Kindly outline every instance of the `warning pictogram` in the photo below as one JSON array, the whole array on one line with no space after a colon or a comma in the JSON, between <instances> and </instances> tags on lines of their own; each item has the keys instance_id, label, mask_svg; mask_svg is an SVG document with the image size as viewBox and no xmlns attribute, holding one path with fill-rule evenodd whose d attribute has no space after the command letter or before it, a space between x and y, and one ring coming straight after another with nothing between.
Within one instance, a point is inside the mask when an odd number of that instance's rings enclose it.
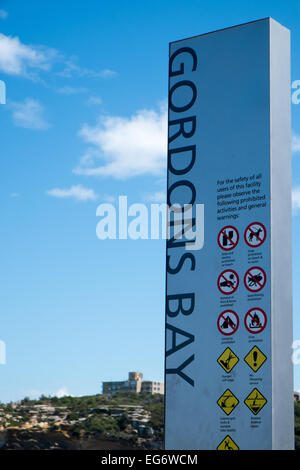
<instances>
[{"instance_id":1,"label":"warning pictogram","mask_svg":"<svg viewBox=\"0 0 300 470\"><path fill-rule=\"evenodd\" d=\"M253 308L249 310L245 316L244 321L245 326L249 333L253 334L257 334L262 332L265 328L267 323L267 317L265 313L262 309L258 308Z\"/></svg>"},{"instance_id":2,"label":"warning pictogram","mask_svg":"<svg viewBox=\"0 0 300 470\"><path fill-rule=\"evenodd\" d=\"M237 314L234 311L230 310L224 310L219 316L217 322L217 326L219 331L224 335L229 336L235 333L237 330L239 326L239 318Z\"/></svg>"},{"instance_id":3,"label":"warning pictogram","mask_svg":"<svg viewBox=\"0 0 300 470\"><path fill-rule=\"evenodd\" d=\"M265 286L266 282L266 274L265 272L262 268L255 266L248 269L244 277L244 283L246 288L251 292L257 292L261 290Z\"/></svg>"},{"instance_id":4,"label":"warning pictogram","mask_svg":"<svg viewBox=\"0 0 300 470\"><path fill-rule=\"evenodd\" d=\"M226 415L230 415L239 403L239 401L233 393L228 389L227 389L218 400L217 403L224 412Z\"/></svg>"},{"instance_id":5,"label":"warning pictogram","mask_svg":"<svg viewBox=\"0 0 300 470\"><path fill-rule=\"evenodd\" d=\"M222 441L217 448L217 450L239 450L239 448L237 445L229 435L227 435Z\"/></svg>"},{"instance_id":6,"label":"warning pictogram","mask_svg":"<svg viewBox=\"0 0 300 470\"><path fill-rule=\"evenodd\" d=\"M237 363L238 363L239 359L232 350L228 347L227 347L217 360L217 361L224 370L228 373L230 373Z\"/></svg>"},{"instance_id":7,"label":"warning pictogram","mask_svg":"<svg viewBox=\"0 0 300 470\"><path fill-rule=\"evenodd\" d=\"M237 245L239 241L239 235L238 231L235 227L231 226L224 226L220 231L218 235L218 239L217 239L219 247L223 250L228 251L233 250Z\"/></svg>"},{"instance_id":8,"label":"warning pictogram","mask_svg":"<svg viewBox=\"0 0 300 470\"><path fill-rule=\"evenodd\" d=\"M267 403L267 399L260 393L258 389L254 388L252 391L244 401L247 407L251 410L254 415L257 415L265 405Z\"/></svg>"},{"instance_id":9,"label":"warning pictogram","mask_svg":"<svg viewBox=\"0 0 300 470\"><path fill-rule=\"evenodd\" d=\"M218 288L222 294L228 295L232 295L237 289L239 284L239 278L236 272L232 270L225 270L219 275L217 283L218 287Z\"/></svg>"},{"instance_id":10,"label":"warning pictogram","mask_svg":"<svg viewBox=\"0 0 300 470\"><path fill-rule=\"evenodd\" d=\"M256 346L255 345L245 357L244 360L248 365L254 372L257 372L267 359L267 358L263 352Z\"/></svg>"},{"instance_id":11,"label":"warning pictogram","mask_svg":"<svg viewBox=\"0 0 300 470\"><path fill-rule=\"evenodd\" d=\"M258 222L254 222L250 224L249 224L244 233L244 239L248 246L252 248L261 246L264 242L266 238L266 229L264 225Z\"/></svg>"}]
</instances>

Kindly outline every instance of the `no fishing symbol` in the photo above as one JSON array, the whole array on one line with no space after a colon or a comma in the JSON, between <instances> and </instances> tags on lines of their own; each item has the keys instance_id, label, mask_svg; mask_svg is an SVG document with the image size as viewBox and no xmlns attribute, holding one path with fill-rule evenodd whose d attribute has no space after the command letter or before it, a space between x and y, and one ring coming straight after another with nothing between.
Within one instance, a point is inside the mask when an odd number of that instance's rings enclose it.
<instances>
[{"instance_id":1,"label":"no fishing symbol","mask_svg":"<svg viewBox=\"0 0 300 470\"><path fill-rule=\"evenodd\" d=\"M244 277L244 283L246 288L251 292L257 292L261 290L265 286L266 282L266 274L264 270L262 268L254 266L248 269Z\"/></svg>"},{"instance_id":2,"label":"no fishing symbol","mask_svg":"<svg viewBox=\"0 0 300 470\"><path fill-rule=\"evenodd\" d=\"M264 225L258 222L254 222L250 224L249 224L244 233L244 239L248 246L252 248L261 246L264 242L266 238L266 229Z\"/></svg>"},{"instance_id":3,"label":"no fishing symbol","mask_svg":"<svg viewBox=\"0 0 300 470\"><path fill-rule=\"evenodd\" d=\"M222 294L228 295L232 295L237 289L239 284L239 278L236 272L232 270L225 270L219 275L217 283L218 287L218 288Z\"/></svg>"},{"instance_id":4,"label":"no fishing symbol","mask_svg":"<svg viewBox=\"0 0 300 470\"><path fill-rule=\"evenodd\" d=\"M225 226L219 232L217 241L220 248L225 251L230 251L234 249L237 245L239 241L239 235L238 231L235 227L231 226Z\"/></svg>"}]
</instances>

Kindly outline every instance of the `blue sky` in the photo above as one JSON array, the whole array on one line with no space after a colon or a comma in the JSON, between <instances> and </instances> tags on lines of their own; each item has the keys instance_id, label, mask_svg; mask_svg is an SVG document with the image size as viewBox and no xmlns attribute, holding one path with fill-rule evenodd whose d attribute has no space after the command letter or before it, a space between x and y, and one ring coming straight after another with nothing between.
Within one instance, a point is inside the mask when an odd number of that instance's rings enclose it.
<instances>
[{"instance_id":1,"label":"blue sky","mask_svg":"<svg viewBox=\"0 0 300 470\"><path fill-rule=\"evenodd\" d=\"M7 105L0 105L1 149L0 169L1 225L1 312L0 337L7 345L7 364L0 367L0 401L10 401L29 395L69 393L76 395L99 393L102 380L125 378L129 370L141 370L147 379L163 380L165 245L163 240L99 240L96 236L96 208L100 203L113 201L120 195L127 194L130 202L149 202L162 200L166 185L166 110L168 58L168 42L268 16L290 28L292 33L292 81L300 80L300 1L202 1L198 0L132 1L77 1L55 0L43 2L12 0L0 2L0 77L7 85ZM294 213L293 220L294 325L294 339L300 339L299 307L300 253L298 245L300 230L300 104L292 104ZM300 364L295 369L295 388L300 390ZM132 137L147 134L148 140Z\"/></svg>"}]
</instances>

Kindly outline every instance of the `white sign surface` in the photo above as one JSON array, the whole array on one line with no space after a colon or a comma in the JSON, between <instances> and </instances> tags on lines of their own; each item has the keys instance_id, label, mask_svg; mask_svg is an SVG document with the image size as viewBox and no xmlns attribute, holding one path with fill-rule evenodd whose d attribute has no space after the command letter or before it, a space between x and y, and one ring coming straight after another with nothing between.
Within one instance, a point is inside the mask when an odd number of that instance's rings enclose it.
<instances>
[{"instance_id":1,"label":"white sign surface","mask_svg":"<svg viewBox=\"0 0 300 470\"><path fill-rule=\"evenodd\" d=\"M167 244L166 351L166 449L293 449L293 387L291 355L292 333L291 282L290 81L290 32L270 18L259 21L172 43L170 47L169 80L168 204L192 205L191 226L195 227L196 204L204 204L204 243L171 236L178 230L178 212L170 217L171 237Z\"/></svg>"}]
</instances>

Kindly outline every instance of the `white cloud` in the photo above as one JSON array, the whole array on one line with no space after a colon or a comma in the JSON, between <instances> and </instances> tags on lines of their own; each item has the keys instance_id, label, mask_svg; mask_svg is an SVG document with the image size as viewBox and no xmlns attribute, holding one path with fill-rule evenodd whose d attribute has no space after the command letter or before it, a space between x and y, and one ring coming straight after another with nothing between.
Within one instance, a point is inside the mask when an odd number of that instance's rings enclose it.
<instances>
[{"instance_id":1,"label":"white cloud","mask_svg":"<svg viewBox=\"0 0 300 470\"><path fill-rule=\"evenodd\" d=\"M47 129L50 125L43 119L43 107L38 100L28 98L23 102L13 102L8 105L13 110L13 119L16 126L25 128L30 129L38 130Z\"/></svg>"},{"instance_id":2,"label":"white cloud","mask_svg":"<svg viewBox=\"0 0 300 470\"><path fill-rule=\"evenodd\" d=\"M58 88L57 91L58 93L66 95L72 95L76 94L85 93L88 91L86 88L82 87L64 86L65 87Z\"/></svg>"},{"instance_id":3,"label":"white cloud","mask_svg":"<svg viewBox=\"0 0 300 470\"><path fill-rule=\"evenodd\" d=\"M149 194L145 195L145 199L150 202L155 203L166 203L166 192L162 191L156 191L156 192Z\"/></svg>"},{"instance_id":4,"label":"white cloud","mask_svg":"<svg viewBox=\"0 0 300 470\"><path fill-rule=\"evenodd\" d=\"M116 72L110 69L105 69L103 70L99 72L98 71L99 77L104 78L108 78L116 76L117 74Z\"/></svg>"},{"instance_id":5,"label":"white cloud","mask_svg":"<svg viewBox=\"0 0 300 470\"><path fill-rule=\"evenodd\" d=\"M166 106L162 105L158 111L151 109L140 110L128 118L113 116L101 116L98 123L94 126L84 125L79 134L91 147L87 149L85 155L81 158L79 166L74 169L74 173L94 176L98 175L109 176L119 179L126 179L137 175L148 174L156 175L162 173L166 166L167 138L167 113ZM102 164L98 165L97 160L102 160Z\"/></svg>"},{"instance_id":6,"label":"white cloud","mask_svg":"<svg viewBox=\"0 0 300 470\"><path fill-rule=\"evenodd\" d=\"M8 15L7 11L3 10L5 9L0 9L0 18L2 19L6 19Z\"/></svg>"},{"instance_id":7,"label":"white cloud","mask_svg":"<svg viewBox=\"0 0 300 470\"><path fill-rule=\"evenodd\" d=\"M72 198L81 201L94 200L97 198L97 194L95 193L93 189L86 188L79 184L80 185L74 185L72 186L68 189L54 188L46 191L46 194L57 198Z\"/></svg>"},{"instance_id":8,"label":"white cloud","mask_svg":"<svg viewBox=\"0 0 300 470\"><path fill-rule=\"evenodd\" d=\"M106 194L105 194L102 199L106 202L111 203L115 203L116 201L116 197L112 195Z\"/></svg>"},{"instance_id":9,"label":"white cloud","mask_svg":"<svg viewBox=\"0 0 300 470\"><path fill-rule=\"evenodd\" d=\"M8 36L0 33L0 71L7 74L23 76L30 79L39 80L39 71L49 71L53 65L60 65L60 71L57 67L55 74L58 76L66 78L79 78L83 77L94 78L110 78L116 76L116 72L108 68L99 71L79 66L77 57L66 57L58 51L56 49L40 45L27 45L21 42L18 36ZM7 16L6 10L0 10L0 19ZM69 91L72 89L69 86Z\"/></svg>"},{"instance_id":10,"label":"white cloud","mask_svg":"<svg viewBox=\"0 0 300 470\"><path fill-rule=\"evenodd\" d=\"M63 386L54 393L52 393L44 392L38 389L26 390L28 391L23 392L23 396L25 396L31 399L37 399L41 397L42 395L45 396L49 396L56 397L60 398L64 396L74 396L69 393L67 387Z\"/></svg>"},{"instance_id":11,"label":"white cloud","mask_svg":"<svg viewBox=\"0 0 300 470\"><path fill-rule=\"evenodd\" d=\"M11 199L12 198L16 198L20 197L20 194L16 192L14 192L10 194Z\"/></svg>"},{"instance_id":12,"label":"white cloud","mask_svg":"<svg viewBox=\"0 0 300 470\"><path fill-rule=\"evenodd\" d=\"M73 56L64 61L64 67L62 71L57 72L57 75L65 78L79 77L100 78L110 78L116 76L117 74L116 72L110 69L106 69L98 71L92 70L78 65L78 58L75 56Z\"/></svg>"},{"instance_id":13,"label":"white cloud","mask_svg":"<svg viewBox=\"0 0 300 470\"><path fill-rule=\"evenodd\" d=\"M297 213L299 211L300 207L300 186L296 187L292 190L292 201L293 209L294 213Z\"/></svg>"},{"instance_id":14,"label":"white cloud","mask_svg":"<svg viewBox=\"0 0 300 470\"><path fill-rule=\"evenodd\" d=\"M62 386L64 387L61 387L58 391L53 394L53 396L58 397L56 398L61 398L65 396L72 396L68 391L68 390L66 386Z\"/></svg>"},{"instance_id":15,"label":"white cloud","mask_svg":"<svg viewBox=\"0 0 300 470\"><path fill-rule=\"evenodd\" d=\"M13 75L23 75L29 78L33 78L31 74L32 69L49 70L52 62L58 55L56 50L40 46L36 46L26 45L21 42L18 37L5 36L4 34L0 33L0 71Z\"/></svg>"},{"instance_id":16,"label":"white cloud","mask_svg":"<svg viewBox=\"0 0 300 470\"><path fill-rule=\"evenodd\" d=\"M102 99L100 97L94 96L90 96L87 102L88 105L93 105L97 106L102 104Z\"/></svg>"},{"instance_id":17,"label":"white cloud","mask_svg":"<svg viewBox=\"0 0 300 470\"><path fill-rule=\"evenodd\" d=\"M292 138L292 152L295 153L300 151L300 135L294 134Z\"/></svg>"}]
</instances>

